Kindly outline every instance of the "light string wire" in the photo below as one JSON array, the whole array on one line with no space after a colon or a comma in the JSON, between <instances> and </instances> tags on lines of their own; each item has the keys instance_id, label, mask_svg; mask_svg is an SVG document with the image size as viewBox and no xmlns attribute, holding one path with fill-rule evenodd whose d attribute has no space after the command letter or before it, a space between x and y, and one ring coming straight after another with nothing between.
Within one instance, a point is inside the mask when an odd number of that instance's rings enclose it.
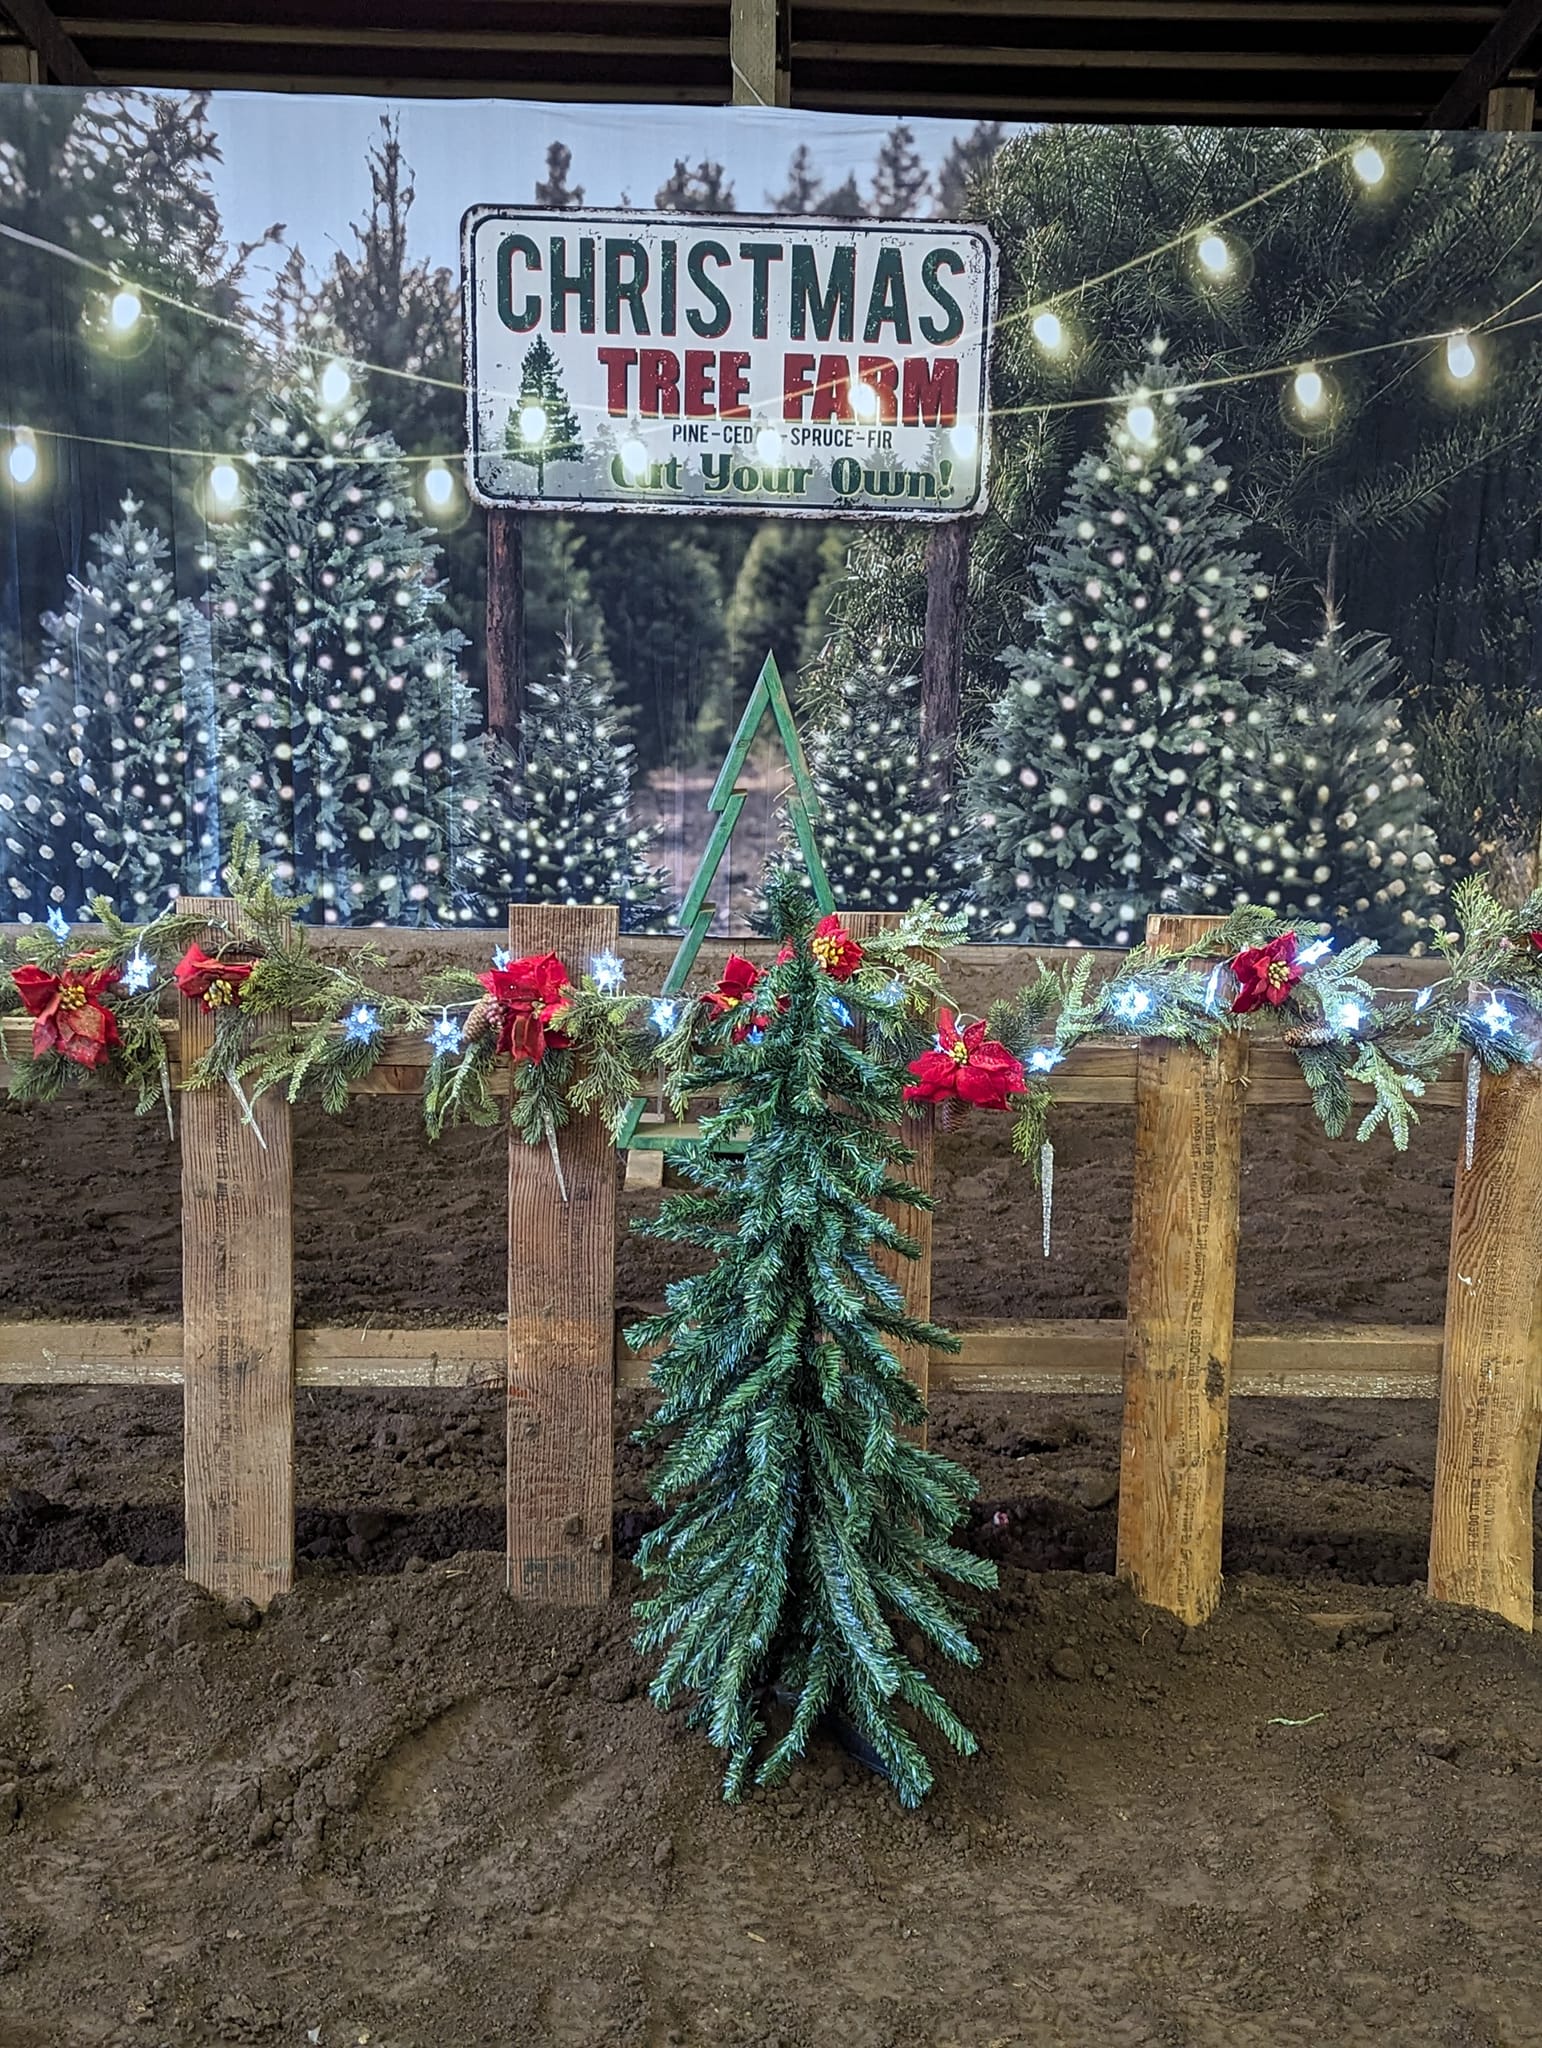
<instances>
[{"instance_id":1,"label":"light string wire","mask_svg":"<svg viewBox=\"0 0 1542 2048\"><path fill-rule=\"evenodd\" d=\"M998 318L993 324L998 333L1179 250L1206 228L1219 228L1353 156L1361 144L1356 141L1283 178L1271 186L1138 254ZM198 461L224 458L252 465L290 463L370 466L390 459L408 464L445 465L464 460L465 451L377 454L324 451L317 456L257 453L157 444L31 426L34 438ZM252 340L247 324L126 277L124 272L0 221L0 235L73 263L111 283ZM1503 316L1542 286L1539 278L1494 312L1458 329L1447 328L1311 357L1312 365L1330 367L1390 352L1439 345L1456 332L1491 335L1534 323L1539 314L1508 322ZM297 338L290 346L309 357L343 361L365 375L379 375L466 395L465 383L375 363ZM992 420L1043 417L1128 403L1128 392L990 408ZM1298 355L1280 363L1165 387L1174 398L1286 376L1305 360ZM607 421L615 416L596 405L577 405L573 409ZM750 400L758 418L775 400ZM493 390L490 397L518 399L520 392ZM984 330L975 328L964 339L978 339Z\"/></svg>"}]
</instances>

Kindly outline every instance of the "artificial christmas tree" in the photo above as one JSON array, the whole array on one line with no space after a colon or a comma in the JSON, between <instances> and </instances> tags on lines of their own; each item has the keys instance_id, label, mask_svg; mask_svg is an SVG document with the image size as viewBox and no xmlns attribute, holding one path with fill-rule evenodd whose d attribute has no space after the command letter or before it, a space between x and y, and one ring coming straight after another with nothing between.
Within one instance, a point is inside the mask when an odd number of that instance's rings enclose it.
<instances>
[{"instance_id":1,"label":"artificial christmas tree","mask_svg":"<svg viewBox=\"0 0 1542 2048\"><path fill-rule=\"evenodd\" d=\"M1439 890L1438 846L1426 821L1427 797L1410 742L1402 735L1397 668L1384 641L1367 634L1344 636L1334 628L1294 670L1289 689L1270 701L1239 796L1243 816L1229 834L1237 900L1261 902L1285 916L1328 921L1398 950L1432 909Z\"/></svg>"},{"instance_id":2,"label":"artificial christmas tree","mask_svg":"<svg viewBox=\"0 0 1542 2048\"><path fill-rule=\"evenodd\" d=\"M926 1411L893 1354L896 1343L954 1347L956 1339L905 1314L902 1292L875 1264L876 1246L913 1258L917 1248L882 1205L927 1203L897 1175L911 1156L897 1140L903 1060L893 1047L905 1024L893 994L894 963L863 955L808 898L804 877L783 870L767 891L784 955L764 976L731 976L691 1015L700 1049L682 1082L722 1100L678 1162L702 1192L669 1200L647 1234L709 1250L718 1261L708 1273L674 1283L668 1310L628 1333L633 1346L663 1346L652 1375L664 1398L643 1435L668 1444L653 1487L667 1518L641 1545L640 1648L665 1652L651 1695L665 1706L682 1690L694 1696L690 1717L727 1756L726 1795L785 1779L825 1714L841 1714L910 1806L928 1790L932 1771L901 1710L930 1721L964 1754L976 1744L901 1641L917 1637L961 1664L979 1661L939 1576L981 1589L995 1583L995 1566L949 1543L974 1489L966 1473L903 1435ZM712 1141L748 1130L743 1157L713 1156Z\"/></svg>"},{"instance_id":3,"label":"artificial christmas tree","mask_svg":"<svg viewBox=\"0 0 1542 2048\"><path fill-rule=\"evenodd\" d=\"M439 622L440 594L431 577L437 549L410 517L410 477L389 435L371 433L336 364L315 383L302 376L273 392L248 439L240 514L216 536L211 606L221 734L221 801L231 824L244 821L283 879L314 898L325 920L470 921L482 915L481 874L492 778L484 745L470 736L473 702L456 665L460 636Z\"/></svg>"},{"instance_id":4,"label":"artificial christmas tree","mask_svg":"<svg viewBox=\"0 0 1542 2048\"><path fill-rule=\"evenodd\" d=\"M1256 561L1239 545L1245 522L1226 503L1229 472L1216 461L1202 423L1165 399L1162 379L1155 375L1116 405L1104 447L1087 452L1075 469L1052 546L1043 551L1030 618L1034 638L1001 656L1011 679L974 754L964 798L976 911L983 931L1016 939L1124 944L1137 935L1146 913L1162 907L1207 907L1217 887L1213 872L1232 842L1239 754L1280 654L1260 638Z\"/></svg>"},{"instance_id":5,"label":"artificial christmas tree","mask_svg":"<svg viewBox=\"0 0 1542 2048\"><path fill-rule=\"evenodd\" d=\"M16 915L37 918L68 900L100 892L125 916L152 914L183 891L204 886L218 868L217 806L213 798L207 631L191 605L175 595L167 545L155 530L141 525L132 499L123 501L122 517L92 541L93 555L62 613L43 620L49 654L0 743L0 868Z\"/></svg>"},{"instance_id":6,"label":"artificial christmas tree","mask_svg":"<svg viewBox=\"0 0 1542 2048\"><path fill-rule=\"evenodd\" d=\"M820 808L813 827L836 904L843 909L886 910L902 908L953 890L952 807L935 787L919 738L920 678L881 649L842 679L838 704L809 738L809 762Z\"/></svg>"},{"instance_id":7,"label":"artificial christmas tree","mask_svg":"<svg viewBox=\"0 0 1542 2048\"><path fill-rule=\"evenodd\" d=\"M513 460L536 468L538 496L543 491L547 463L582 458L583 444L578 422L562 383L558 361L544 338L538 336L526 352L521 365L519 394L506 426L506 449Z\"/></svg>"},{"instance_id":8,"label":"artificial christmas tree","mask_svg":"<svg viewBox=\"0 0 1542 2048\"><path fill-rule=\"evenodd\" d=\"M631 827L634 750L626 737L628 719L616 704L612 684L591 672L570 637L563 639L561 669L528 688L518 777L502 805L497 852L508 873L508 893L515 901L575 904L616 903L621 907L623 930L636 931L658 925L667 916L666 875L647 860L656 834Z\"/></svg>"}]
</instances>

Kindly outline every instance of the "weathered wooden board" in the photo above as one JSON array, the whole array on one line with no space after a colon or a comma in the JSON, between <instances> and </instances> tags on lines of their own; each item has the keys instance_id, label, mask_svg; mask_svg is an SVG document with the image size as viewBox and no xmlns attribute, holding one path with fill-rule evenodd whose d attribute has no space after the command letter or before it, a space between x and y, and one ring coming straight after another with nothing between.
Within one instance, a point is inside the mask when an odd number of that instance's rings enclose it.
<instances>
[{"instance_id":1,"label":"weathered wooden board","mask_svg":"<svg viewBox=\"0 0 1542 2048\"><path fill-rule=\"evenodd\" d=\"M1317 1325L1293 1329L1238 1330L1234 1338L1233 1396L1433 1399L1437 1393L1442 1343L1441 1326ZM504 1386L507 1378L507 1331L502 1324L456 1328L435 1326L410 1329L330 1326L295 1332L295 1380L297 1388L432 1388ZM1125 1332L1123 1319L1052 1319L963 1330L963 1353L930 1355L932 1390L1110 1395L1121 1391ZM0 1386L112 1385L182 1386L181 1323L74 1323L24 1320L0 1324ZM629 1387L647 1384L648 1361L627 1347L620 1330L633 1316L622 1312L615 1340L616 1384Z\"/></svg>"},{"instance_id":2,"label":"weathered wooden board","mask_svg":"<svg viewBox=\"0 0 1542 2048\"><path fill-rule=\"evenodd\" d=\"M1136 1098L1138 1048L1130 1041L1089 1041L1073 1049L1045 1083L1057 1101L1069 1104L1112 1106L1133 1104ZM1245 1096L1250 1107L1309 1107L1310 1094L1288 1047L1261 1041L1251 1046ZM407 1096L420 1094L431 1054L420 1036L394 1033L383 1040L381 1063L349 1087L352 1094ZM1453 1067L1448 1078L1433 1080L1421 1102L1421 1108L1460 1108L1463 1101L1462 1083ZM633 1141L639 1147L663 1146L696 1135L693 1125L663 1126L645 1119ZM0 1086L7 1078L6 1046L13 1043L19 1059L31 1034L27 1019L0 1019ZM500 1068L490 1079L494 1096L507 1095L508 1074ZM1028 977L1029 964L1024 962L1014 980L1001 979L1001 993ZM1357 1085L1350 1090L1353 1101L1369 1103L1371 1092ZM172 1079L181 1079L175 1042L172 1046ZM177 1026L169 1020L164 1027L174 1042Z\"/></svg>"},{"instance_id":3,"label":"weathered wooden board","mask_svg":"<svg viewBox=\"0 0 1542 2048\"><path fill-rule=\"evenodd\" d=\"M1239 1035L1226 1035L1213 1052L1160 1041L1138 1046L1135 1157L1116 1568L1143 1600L1170 1611L1191 1625L1206 1620L1219 1599L1222 1521L1236 1274L1243 1092L1248 1045ZM1203 936L1219 919L1156 916L1148 920L1147 941L1158 951L1174 950Z\"/></svg>"},{"instance_id":4,"label":"weathered wooden board","mask_svg":"<svg viewBox=\"0 0 1542 2048\"><path fill-rule=\"evenodd\" d=\"M262 1606L292 1584L294 1558L292 1184L290 1113L280 1094L268 1094L255 1103L249 1124L231 1089L221 1087L182 1095L180 1108L183 1277L186 1569L189 1578L219 1594L248 1597ZM181 1060L185 1072L213 1043L215 1018L197 1002L179 999ZM234 918L234 906L218 898L181 898L180 913Z\"/></svg>"},{"instance_id":5,"label":"weathered wooden board","mask_svg":"<svg viewBox=\"0 0 1542 2048\"><path fill-rule=\"evenodd\" d=\"M1503 1075L1482 1074L1472 1163L1458 1159L1452 1227L1428 1585L1430 1598L1494 1612L1527 1631L1534 1627L1533 1500L1542 1435L1542 1074L1513 1068Z\"/></svg>"},{"instance_id":6,"label":"weathered wooden board","mask_svg":"<svg viewBox=\"0 0 1542 2048\"><path fill-rule=\"evenodd\" d=\"M571 1120L558 1138L565 1201L549 1151L510 1134L509 1189L508 1447L507 1583L514 1597L570 1604L598 1603L608 1598L611 1580L613 1350L617 1156L602 1116ZM509 908L509 944L514 956L555 951L575 976L618 939L616 908L532 905Z\"/></svg>"}]
</instances>

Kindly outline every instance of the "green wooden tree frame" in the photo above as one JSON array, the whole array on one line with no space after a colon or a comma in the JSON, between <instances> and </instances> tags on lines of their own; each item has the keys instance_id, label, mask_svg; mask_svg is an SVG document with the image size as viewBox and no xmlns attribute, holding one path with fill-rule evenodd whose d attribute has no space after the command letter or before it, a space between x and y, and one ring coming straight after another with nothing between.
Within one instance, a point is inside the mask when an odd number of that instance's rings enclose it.
<instances>
[{"instance_id":1,"label":"green wooden tree frame","mask_svg":"<svg viewBox=\"0 0 1542 2048\"><path fill-rule=\"evenodd\" d=\"M808 869L815 899L823 912L834 912L834 901L811 824L821 808L773 652L768 652L707 803L716 822L678 916L683 938L659 993L665 997L681 994L715 916L716 904L707 897L746 802L747 792L736 786L768 710L781 737L794 783L787 799L787 814ZM668 1127L638 1131L647 1098L638 1096L630 1103L618 1138L622 1146L639 1150L662 1149L682 1134Z\"/></svg>"}]
</instances>

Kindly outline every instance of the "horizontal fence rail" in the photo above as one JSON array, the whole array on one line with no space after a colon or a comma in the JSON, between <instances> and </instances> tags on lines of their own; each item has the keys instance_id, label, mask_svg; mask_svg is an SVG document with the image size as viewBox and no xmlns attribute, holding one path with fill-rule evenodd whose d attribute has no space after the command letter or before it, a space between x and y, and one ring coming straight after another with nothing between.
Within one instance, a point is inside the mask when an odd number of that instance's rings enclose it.
<instances>
[{"instance_id":1,"label":"horizontal fence rail","mask_svg":"<svg viewBox=\"0 0 1542 2048\"><path fill-rule=\"evenodd\" d=\"M1239 1328L1234 1339L1232 1393L1252 1397L1431 1399L1438 1393L1442 1346L1441 1326L1309 1325L1296 1328ZM508 1342L504 1324L466 1327L403 1328L327 1325L294 1331L294 1376L296 1387L384 1390L503 1386ZM961 1353L929 1352L929 1386L950 1392L1119 1395L1122 1383L1127 1324L1122 1317L1001 1323L963 1330ZM20 1320L0 1323L0 1386L120 1385L177 1387L183 1384L183 1325L175 1320L135 1323ZM617 1318L607 1369L622 1389L646 1386L650 1361L627 1346L622 1332L631 1315Z\"/></svg>"},{"instance_id":2,"label":"horizontal fence rail","mask_svg":"<svg viewBox=\"0 0 1542 2048\"><path fill-rule=\"evenodd\" d=\"M931 1391L1122 1396L1118 1570L1145 1600L1199 1623L1219 1599L1228 1405L1232 1397L1440 1398L1429 1594L1490 1610L1527 1629L1533 1625L1532 1496L1542 1432L1542 1077L1527 1071L1482 1076L1472 1157L1461 1135L1444 1326L1234 1327L1240 1134L1249 1108L1308 1106L1309 1094L1290 1048L1263 1039L1207 1051L1132 1040L1078 1045L1048 1079L1060 1104L1133 1106L1135 1170L1129 1309L1125 1318L997 1323L961 1332L962 1352L907 1355L906 1371ZM291 1111L272 1098L259 1105L267 1147L258 1145L224 1090L180 1097L185 1303L181 1320L0 1322L0 1386L180 1386L184 1397L188 1576L214 1589L267 1601L293 1577L293 1409L297 1389L504 1389L507 1406L508 1588L517 1598L596 1603L609 1595L614 1390L646 1384L649 1361L628 1348L615 1298L615 1168L608 1141L593 1119L575 1119L561 1138L566 1203L546 1151L509 1138L507 1322L466 1328L293 1327ZM528 906L510 912L509 938L517 950L581 958L614 942L635 987L658 987L676 950L671 939L615 939L615 911ZM944 957L944 979L971 1014L1023 983L1042 949L966 946ZM487 934L375 931L327 935L340 955L366 943L403 969L486 959ZM431 1054L420 1037L401 1035L351 1093L418 1096ZM696 1131L646 1116L627 1155L628 1184L659 1187L671 1141ZM198 1055L208 1021L192 1004L164 1024L175 1081ZM1466 1072L1454 1061L1423 1098L1430 1107L1462 1107ZM26 1055L30 1020L0 1020L0 1071ZM1383 979L1405 989L1438 977L1432 963L1386 961ZM923 1259L899 1276L919 1313L930 1297L930 1234ZM1203 935L1207 920L1152 920L1157 948ZM922 1182L930 1181L930 1118L907 1119ZM224 917L233 906L201 898L185 907Z\"/></svg>"}]
</instances>

